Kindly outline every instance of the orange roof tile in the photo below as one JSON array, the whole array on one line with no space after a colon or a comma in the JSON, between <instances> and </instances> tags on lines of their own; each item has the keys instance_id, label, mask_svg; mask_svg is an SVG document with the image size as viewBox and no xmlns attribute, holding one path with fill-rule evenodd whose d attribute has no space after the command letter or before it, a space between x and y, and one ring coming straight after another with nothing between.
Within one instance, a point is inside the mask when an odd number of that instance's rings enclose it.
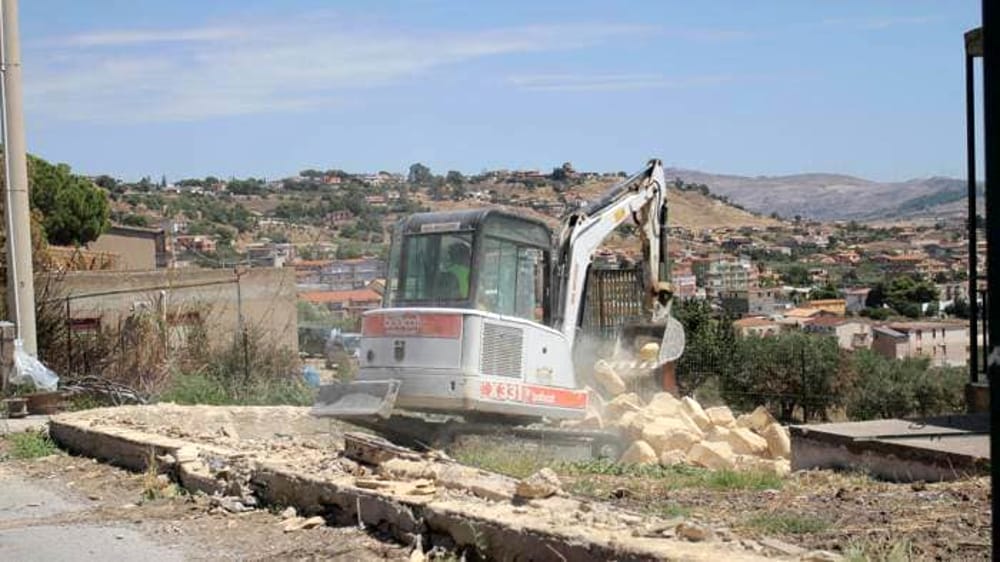
<instances>
[{"instance_id":1,"label":"orange roof tile","mask_svg":"<svg viewBox=\"0 0 1000 562\"><path fill-rule=\"evenodd\" d=\"M769 326L777 326L777 323L769 319L761 317L747 317L734 321L733 325L738 328L764 327Z\"/></svg>"},{"instance_id":2,"label":"orange roof tile","mask_svg":"<svg viewBox=\"0 0 1000 562\"><path fill-rule=\"evenodd\" d=\"M787 311L783 314L787 317L798 318L809 318L815 315L820 314L821 310L817 308L794 308Z\"/></svg>"}]
</instances>

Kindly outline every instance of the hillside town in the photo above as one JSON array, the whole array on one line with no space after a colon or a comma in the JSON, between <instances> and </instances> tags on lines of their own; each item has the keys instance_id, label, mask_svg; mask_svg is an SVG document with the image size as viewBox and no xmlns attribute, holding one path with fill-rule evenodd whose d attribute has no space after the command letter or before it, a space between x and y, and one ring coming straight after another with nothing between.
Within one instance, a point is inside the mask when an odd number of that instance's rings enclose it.
<instances>
[{"instance_id":1,"label":"hillside town","mask_svg":"<svg viewBox=\"0 0 1000 562\"><path fill-rule=\"evenodd\" d=\"M296 301L319 312L331 327L357 332L362 312L379 307L385 286L386 258L393 224L408 213L494 205L532 214L558 229L559 219L623 177L624 173L577 172L569 162L546 173L535 170L493 170L469 178L453 171L439 177L417 163L407 176L387 172L351 174L338 170L304 170L297 176L278 180L213 178L127 183L105 176L91 178L110 191L112 226L97 239L78 249L52 247L52 255L60 256L66 269L108 271L169 271L176 281L204 270L277 270L294 275ZM671 216L669 250L673 290L679 299L706 301L720 314L732 318L739 333L765 335L793 330L833 336L844 350L870 349L891 359L925 356L938 366L962 366L967 363L969 294L967 278L969 249L965 221L953 219L914 221L891 225L872 225L851 221L823 222L756 215L712 194L710 186L686 184L677 178L669 191L681 208ZM595 268L627 267L635 258L635 245L625 242L634 234L625 229L596 257ZM102 315L83 305L75 313L81 326L92 326ZM985 263L985 240L980 236L977 263ZM981 281L976 298L981 300L986 287ZM303 327L299 341L311 338Z\"/></svg>"}]
</instances>

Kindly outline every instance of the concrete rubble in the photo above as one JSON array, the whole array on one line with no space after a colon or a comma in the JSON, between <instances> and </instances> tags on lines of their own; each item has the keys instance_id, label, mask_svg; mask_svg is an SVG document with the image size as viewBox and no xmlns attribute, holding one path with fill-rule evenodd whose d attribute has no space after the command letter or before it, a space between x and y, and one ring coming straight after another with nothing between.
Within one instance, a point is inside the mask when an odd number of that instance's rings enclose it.
<instances>
[{"instance_id":1,"label":"concrete rubble","mask_svg":"<svg viewBox=\"0 0 1000 562\"><path fill-rule=\"evenodd\" d=\"M766 471L782 476L791 472L791 452L789 430L776 421L763 406L737 417L727 406L705 408L692 397L678 398L667 392L656 393L646 404L636 393L627 392L624 380L608 361L600 360L595 364L595 379L612 399L589 409L586 419L562 422L565 428L617 428L628 441L619 462L634 464L688 464L710 469Z\"/></svg>"},{"instance_id":2,"label":"concrete rubble","mask_svg":"<svg viewBox=\"0 0 1000 562\"><path fill-rule=\"evenodd\" d=\"M562 492L561 482L555 472L546 467L526 478L518 482L515 491L517 497L530 499L541 498L546 498L558 494Z\"/></svg>"},{"instance_id":3,"label":"concrete rubble","mask_svg":"<svg viewBox=\"0 0 1000 562\"><path fill-rule=\"evenodd\" d=\"M168 404L91 410L56 416L50 426L51 437L67 449L137 470L148 470L149 463L191 492L205 492L218 509L233 510L285 507L281 528L289 534L328 524L357 526L385 531L404 544L414 544L413 559L418 560L434 548L462 552L472 549L489 560L763 560L763 556L737 543L718 540L718 532L698 521L678 529L678 524L653 515L632 513L613 506L566 496L555 474L543 470L523 481L456 463L443 455L400 452L390 446L375 466L345 455L345 440L379 448L377 438L346 432L342 426L308 416L306 408L276 407L183 407Z\"/></svg>"}]
</instances>

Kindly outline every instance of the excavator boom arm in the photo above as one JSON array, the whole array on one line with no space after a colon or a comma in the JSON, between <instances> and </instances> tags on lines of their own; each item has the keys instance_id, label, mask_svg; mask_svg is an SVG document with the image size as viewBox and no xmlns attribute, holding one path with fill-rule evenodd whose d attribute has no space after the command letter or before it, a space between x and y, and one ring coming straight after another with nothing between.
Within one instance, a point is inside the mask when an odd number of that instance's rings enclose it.
<instances>
[{"instance_id":1,"label":"excavator boom arm","mask_svg":"<svg viewBox=\"0 0 1000 562\"><path fill-rule=\"evenodd\" d=\"M647 283L655 320L664 320L669 298L662 292L667 275L666 221L667 217L666 184L662 165L659 160L651 160L644 169L610 188L599 198L580 210L569 215L564 219L557 250L556 268L557 306L557 320L570 345L574 344L579 323L588 270L597 249L621 224L632 218L639 225L643 257L646 265Z\"/></svg>"}]
</instances>

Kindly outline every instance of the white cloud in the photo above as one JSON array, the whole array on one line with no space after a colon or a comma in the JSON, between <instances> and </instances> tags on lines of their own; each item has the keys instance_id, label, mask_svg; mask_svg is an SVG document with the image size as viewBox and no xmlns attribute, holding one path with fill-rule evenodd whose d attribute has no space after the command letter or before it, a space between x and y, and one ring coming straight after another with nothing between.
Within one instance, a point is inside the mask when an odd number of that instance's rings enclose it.
<instances>
[{"instance_id":1,"label":"white cloud","mask_svg":"<svg viewBox=\"0 0 1000 562\"><path fill-rule=\"evenodd\" d=\"M575 24L525 26L472 32L405 32L384 27L365 29L334 24L328 17L278 25L220 26L170 30L128 30L93 32L36 44L26 54L26 98L29 108L57 118L80 120L107 120L128 122L194 120L215 117L301 110L338 103L348 92L385 85L419 75L439 67L491 56L584 48L617 38L650 32L647 26Z\"/></svg>"},{"instance_id":2,"label":"white cloud","mask_svg":"<svg viewBox=\"0 0 1000 562\"><path fill-rule=\"evenodd\" d=\"M616 91L688 87L718 84L733 80L733 76L723 75L689 76L673 78L658 74L540 74L508 77L509 82L522 90L546 92L599 91Z\"/></svg>"},{"instance_id":3,"label":"white cloud","mask_svg":"<svg viewBox=\"0 0 1000 562\"><path fill-rule=\"evenodd\" d=\"M53 41L49 44L82 47L131 45L151 43L176 43L221 41L246 37L246 30L224 27L207 27L203 28L168 30L130 30L99 32L76 35L63 40Z\"/></svg>"}]
</instances>

